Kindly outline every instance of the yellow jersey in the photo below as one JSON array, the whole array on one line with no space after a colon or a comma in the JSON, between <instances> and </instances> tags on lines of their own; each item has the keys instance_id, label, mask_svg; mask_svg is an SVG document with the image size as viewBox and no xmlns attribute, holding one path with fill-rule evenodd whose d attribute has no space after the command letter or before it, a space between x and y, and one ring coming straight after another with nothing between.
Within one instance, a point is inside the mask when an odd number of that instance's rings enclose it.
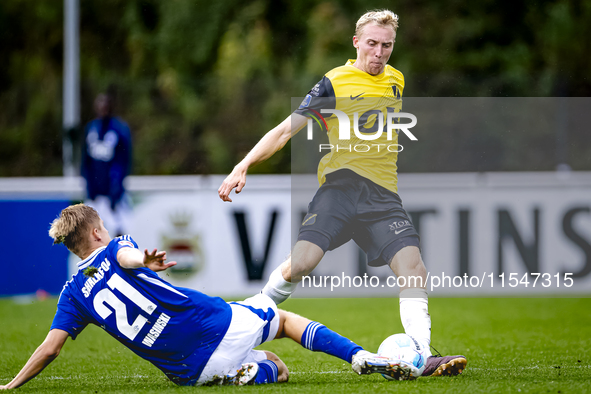
<instances>
[{"instance_id":1,"label":"yellow jersey","mask_svg":"<svg viewBox=\"0 0 591 394\"><path fill-rule=\"evenodd\" d=\"M328 174L341 169L348 169L393 192L397 193L397 155L399 148L397 131L386 133L388 114L394 112L400 112L402 103L401 97L404 87L404 78L401 72L388 65L381 74L373 76L353 66L354 60L349 60L346 64L329 71L323 78L308 94L296 112L305 116L310 116L309 109L313 109L315 114L319 114L325 118L330 147L330 152L321 159L318 168L318 178L320 186L324 183ZM349 118L348 132L343 133L338 126L344 126L334 110L340 111Z\"/></svg>"}]
</instances>

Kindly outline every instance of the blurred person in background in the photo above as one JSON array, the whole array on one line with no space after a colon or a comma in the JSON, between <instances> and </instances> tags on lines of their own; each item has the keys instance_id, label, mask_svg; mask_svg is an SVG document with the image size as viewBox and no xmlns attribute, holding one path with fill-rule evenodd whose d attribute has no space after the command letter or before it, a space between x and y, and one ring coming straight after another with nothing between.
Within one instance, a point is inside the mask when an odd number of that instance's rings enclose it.
<instances>
[{"instance_id":1,"label":"blurred person in background","mask_svg":"<svg viewBox=\"0 0 591 394\"><path fill-rule=\"evenodd\" d=\"M132 146L130 130L127 124L120 118L113 116L113 108L114 96L112 92L98 94L94 102L94 108L97 118L89 122L85 128L83 144L81 174L85 178L87 197L86 204L95 208L104 220L107 228L117 235L125 234L127 220L131 210L131 205L124 186L124 180L130 172L132 152Z\"/></svg>"}]
</instances>

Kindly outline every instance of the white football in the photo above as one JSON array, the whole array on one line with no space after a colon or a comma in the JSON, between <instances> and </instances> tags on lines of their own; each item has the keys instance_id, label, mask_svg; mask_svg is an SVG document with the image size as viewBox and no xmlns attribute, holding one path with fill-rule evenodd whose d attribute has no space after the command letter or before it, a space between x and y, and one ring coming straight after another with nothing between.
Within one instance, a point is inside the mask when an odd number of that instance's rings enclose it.
<instances>
[{"instance_id":1,"label":"white football","mask_svg":"<svg viewBox=\"0 0 591 394\"><path fill-rule=\"evenodd\" d=\"M426 355L421 345L413 338L406 334L394 334L384 340L379 347L377 354L386 357L400 360L411 368L412 372L411 373L412 378L420 377L425 368L426 362ZM391 377L384 375L385 379L393 380Z\"/></svg>"}]
</instances>

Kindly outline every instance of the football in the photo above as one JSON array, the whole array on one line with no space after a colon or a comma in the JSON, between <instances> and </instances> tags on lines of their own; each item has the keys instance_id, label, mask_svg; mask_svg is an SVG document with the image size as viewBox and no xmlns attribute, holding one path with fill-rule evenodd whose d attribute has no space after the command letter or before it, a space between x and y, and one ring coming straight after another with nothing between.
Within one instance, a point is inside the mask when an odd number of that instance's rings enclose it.
<instances>
[{"instance_id":1,"label":"football","mask_svg":"<svg viewBox=\"0 0 591 394\"><path fill-rule=\"evenodd\" d=\"M426 357L420 344L413 338L406 334L394 334L384 340L379 347L377 354L385 357L397 359L410 366L412 370L411 375L412 378L420 377L425 368ZM392 378L386 375L382 375L389 380L393 380Z\"/></svg>"}]
</instances>

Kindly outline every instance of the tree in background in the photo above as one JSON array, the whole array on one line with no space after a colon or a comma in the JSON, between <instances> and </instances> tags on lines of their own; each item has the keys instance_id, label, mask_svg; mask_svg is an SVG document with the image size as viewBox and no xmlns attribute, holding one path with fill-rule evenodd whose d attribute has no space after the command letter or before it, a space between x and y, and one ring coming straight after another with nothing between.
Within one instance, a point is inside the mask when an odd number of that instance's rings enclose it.
<instances>
[{"instance_id":1,"label":"tree in background","mask_svg":"<svg viewBox=\"0 0 591 394\"><path fill-rule=\"evenodd\" d=\"M301 96L327 71L354 56L349 28L367 8L367 2L359 0L326 1L298 0L207 1L201 0L158 1L154 0L84 0L81 4L81 44L82 122L90 120L93 96L111 84L117 85L120 114L129 121L135 142L134 174L162 174L227 173L260 137L262 133L284 118L290 109L290 97ZM580 0L445 2L403 0L396 2L394 11L401 16L399 35L390 63L406 74L406 97L488 97L589 96L591 92L591 56L591 3ZM0 106L0 176L34 176L61 175L61 106L63 27L63 0L7 0L0 2ZM554 170L554 162L522 154L535 140L544 157L555 141L553 135L497 135L494 130L460 131L454 138L465 142L467 151L495 150L494 160L483 160L477 153L458 161L446 160L435 129L416 154L400 155L403 171ZM590 133L572 133L570 163L574 169L591 170ZM290 170L290 149L284 149L252 172L285 173ZM391 1L372 1L372 8L393 7ZM428 165L421 157L439 157L435 165Z\"/></svg>"}]
</instances>

